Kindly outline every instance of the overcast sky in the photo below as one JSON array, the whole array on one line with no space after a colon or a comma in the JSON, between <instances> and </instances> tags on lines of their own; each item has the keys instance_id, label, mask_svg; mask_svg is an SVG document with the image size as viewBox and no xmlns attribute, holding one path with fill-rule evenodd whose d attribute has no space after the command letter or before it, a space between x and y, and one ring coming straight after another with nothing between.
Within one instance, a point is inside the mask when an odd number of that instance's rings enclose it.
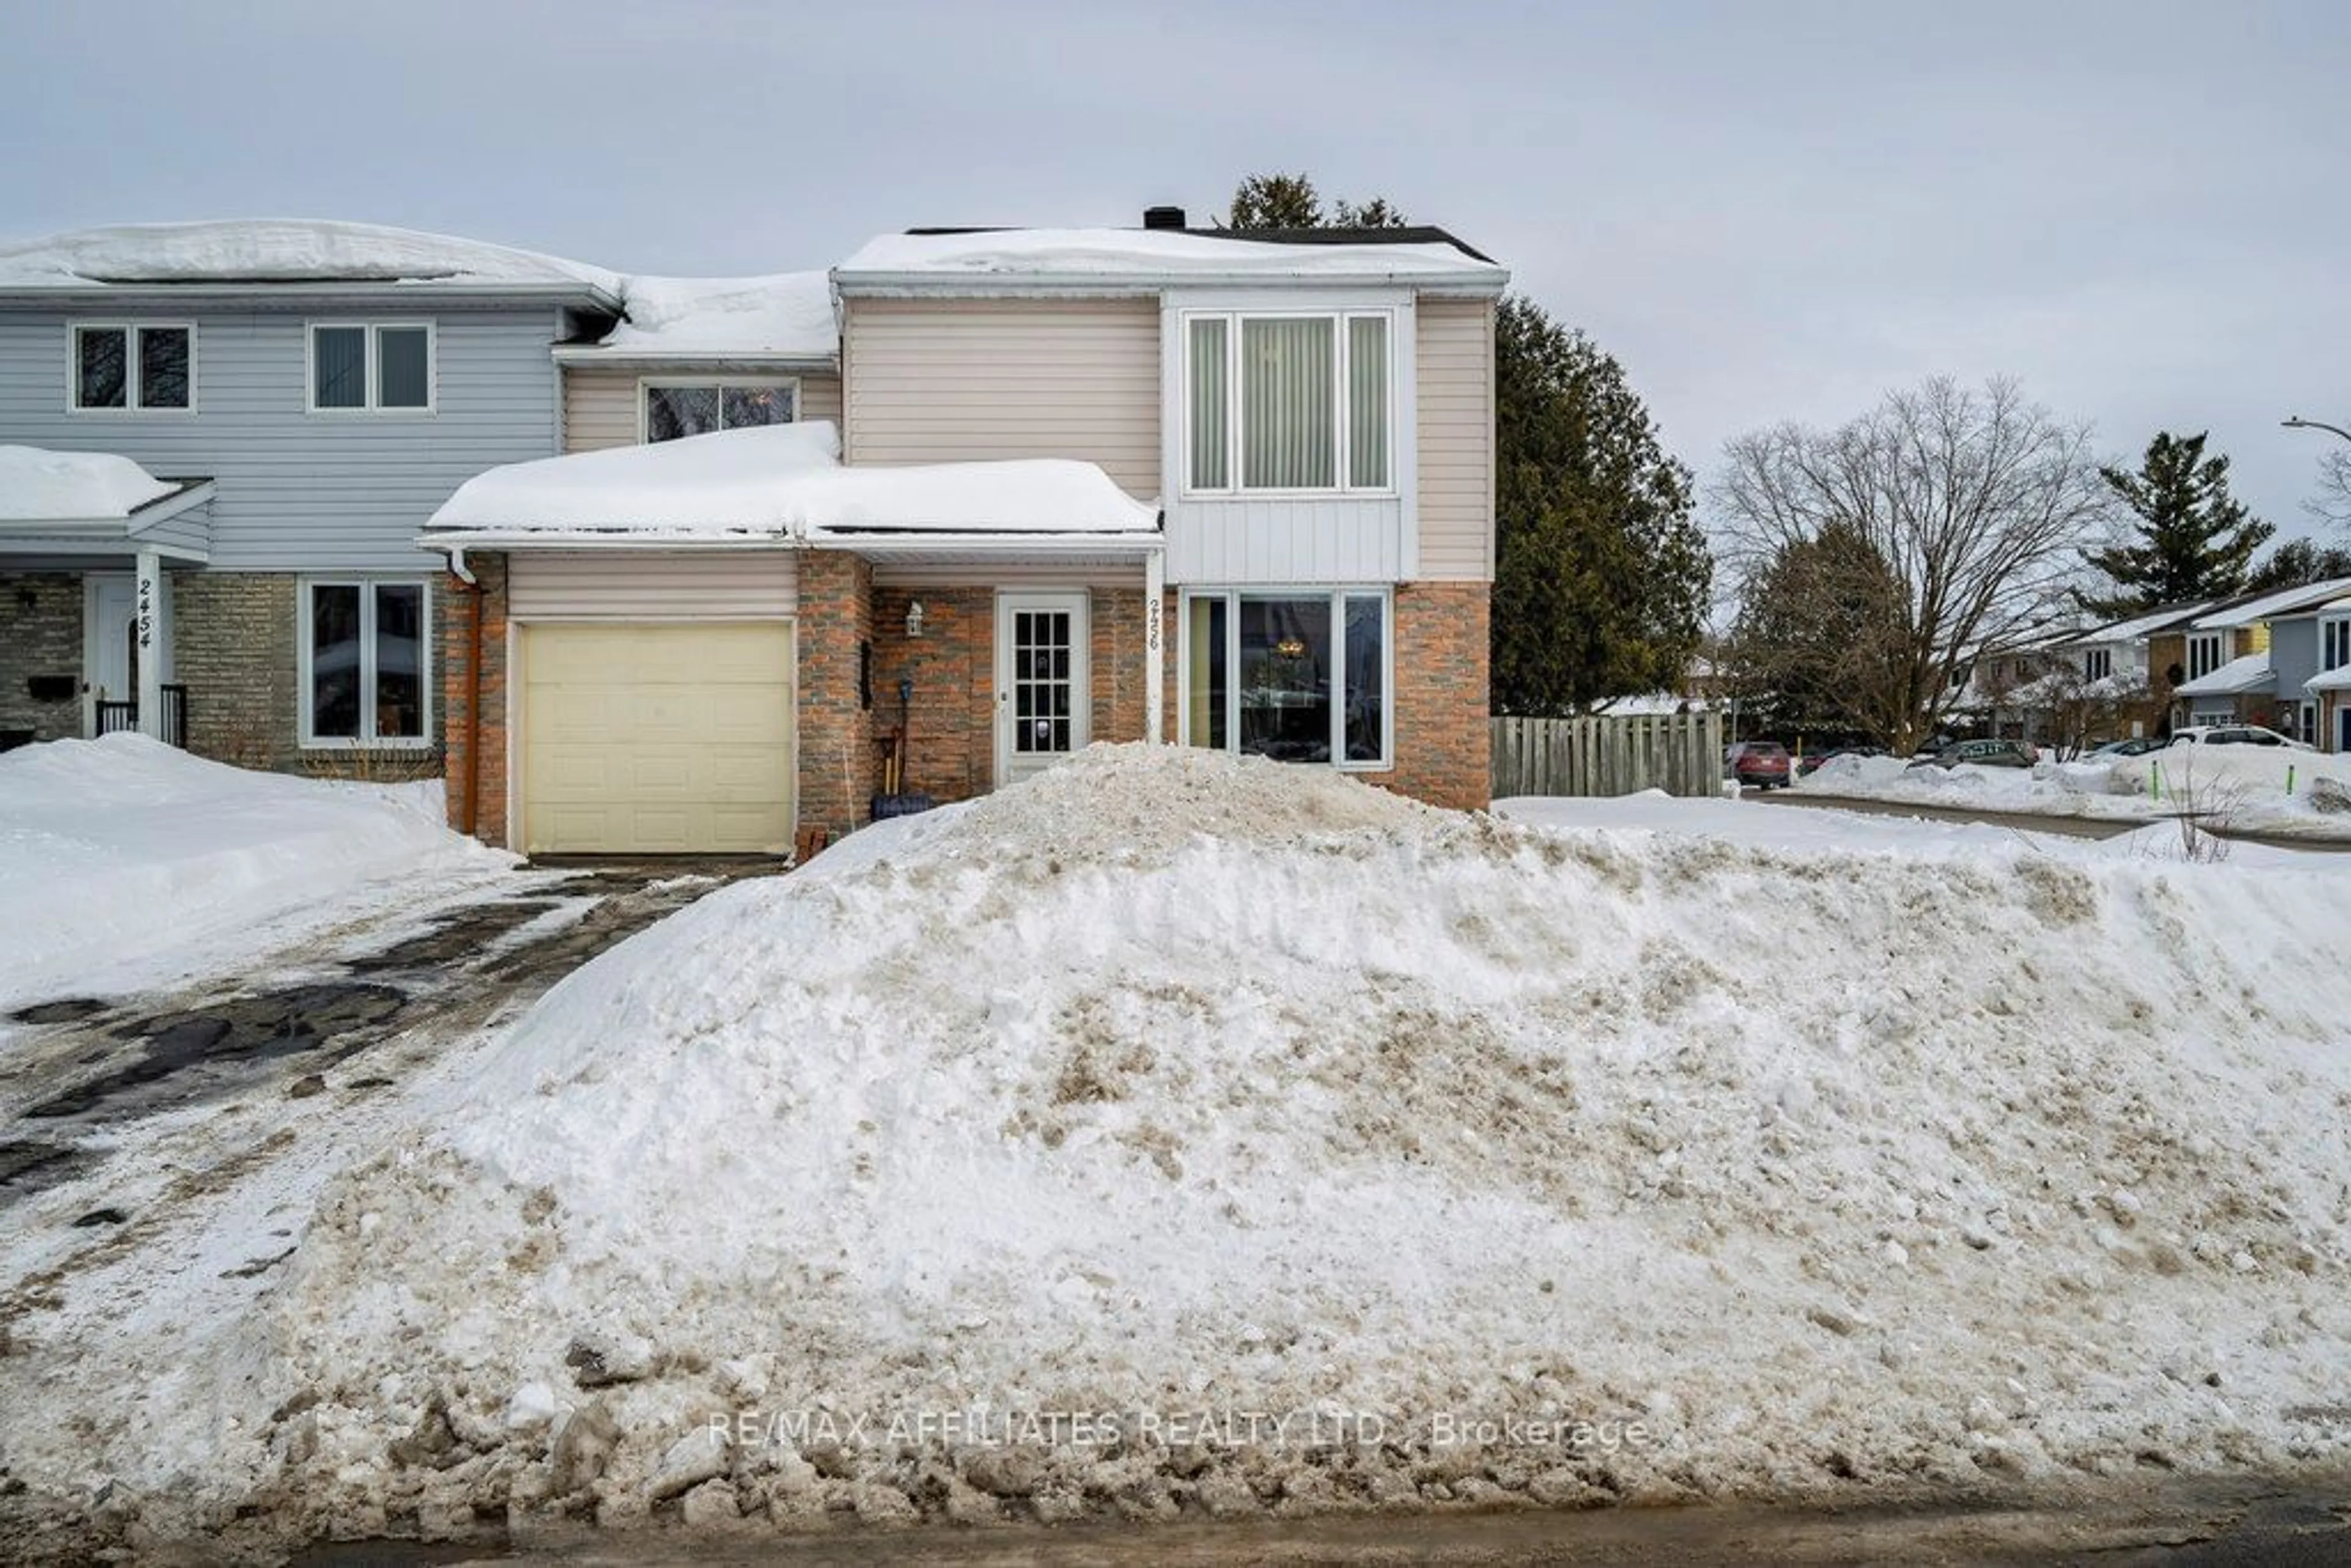
<instances>
[{"instance_id":1,"label":"overcast sky","mask_svg":"<svg viewBox=\"0 0 2351 1568\"><path fill-rule=\"evenodd\" d=\"M2325 0L2000 4L754 4L745 0L61 3L0 5L0 236L111 223L230 216L337 216L456 233L640 271L736 273L828 266L871 234L921 224L1123 224L1162 201L1207 215L1250 170L1307 170L1328 194L1384 195L1505 261L1521 288L1621 358L1678 453L1705 473L1731 434L1785 418L1832 423L1931 373L2017 376L2034 397L2135 457L2156 429L2210 429L2257 510L2296 532L2326 437L2277 428L2288 413L2351 423L2351 6Z\"/></svg>"}]
</instances>

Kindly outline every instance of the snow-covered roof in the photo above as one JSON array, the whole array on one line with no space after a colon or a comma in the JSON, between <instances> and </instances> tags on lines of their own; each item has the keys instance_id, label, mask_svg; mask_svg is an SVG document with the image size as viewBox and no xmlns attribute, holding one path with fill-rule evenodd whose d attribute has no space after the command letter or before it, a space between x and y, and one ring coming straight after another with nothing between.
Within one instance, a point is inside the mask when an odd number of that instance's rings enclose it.
<instances>
[{"instance_id":1,"label":"snow-covered roof","mask_svg":"<svg viewBox=\"0 0 2351 1568\"><path fill-rule=\"evenodd\" d=\"M2274 689L2274 677L2268 651L2238 657L2204 675L2175 686L2173 695L2189 697L2231 695Z\"/></svg>"},{"instance_id":2,"label":"snow-covered roof","mask_svg":"<svg viewBox=\"0 0 2351 1568\"><path fill-rule=\"evenodd\" d=\"M368 284L536 292L571 291L617 299L622 280L610 271L553 256L462 238L371 225L329 220L260 219L129 225L68 233L0 247L0 291L73 291L136 287L313 283L343 286Z\"/></svg>"},{"instance_id":3,"label":"snow-covered roof","mask_svg":"<svg viewBox=\"0 0 2351 1568\"><path fill-rule=\"evenodd\" d=\"M2304 690L2312 692L2351 690L2351 664L2322 672L2304 683Z\"/></svg>"},{"instance_id":4,"label":"snow-covered roof","mask_svg":"<svg viewBox=\"0 0 2351 1568\"><path fill-rule=\"evenodd\" d=\"M837 352L838 337L830 278L825 272L816 271L714 279L631 275L622 285L622 302L625 319L594 347L565 350L565 358L577 361L616 361L767 360L830 361Z\"/></svg>"},{"instance_id":5,"label":"snow-covered roof","mask_svg":"<svg viewBox=\"0 0 2351 1568\"><path fill-rule=\"evenodd\" d=\"M1157 513L1122 491L1092 463L1051 459L852 468L840 464L838 428L820 421L716 433L667 442L569 455L496 467L466 482L433 517L425 544L439 547L510 542L801 542L896 536L1156 537Z\"/></svg>"},{"instance_id":6,"label":"snow-covered roof","mask_svg":"<svg viewBox=\"0 0 2351 1568\"><path fill-rule=\"evenodd\" d=\"M2215 601L2200 601L2156 608L2129 619L2083 631L2070 640L2074 645L2096 645L2137 642L2163 630L2209 611Z\"/></svg>"},{"instance_id":7,"label":"snow-covered roof","mask_svg":"<svg viewBox=\"0 0 2351 1568\"><path fill-rule=\"evenodd\" d=\"M2344 578L2283 590L2226 604L2195 621L2193 629L2202 631L2232 629L2254 624L2284 614L2314 610L2351 590L2351 578Z\"/></svg>"},{"instance_id":8,"label":"snow-covered roof","mask_svg":"<svg viewBox=\"0 0 2351 1568\"><path fill-rule=\"evenodd\" d=\"M1450 242L1298 244L1183 231L1111 228L1040 228L897 234L875 237L834 269L833 278L845 293L978 284L1036 287L1232 282L1405 283L1484 293L1498 292L1508 280L1508 270Z\"/></svg>"},{"instance_id":9,"label":"snow-covered roof","mask_svg":"<svg viewBox=\"0 0 2351 1568\"><path fill-rule=\"evenodd\" d=\"M52 451L30 446L0 444L0 521L125 521L140 508L183 487L178 482L157 478L131 459L111 454Z\"/></svg>"}]
</instances>

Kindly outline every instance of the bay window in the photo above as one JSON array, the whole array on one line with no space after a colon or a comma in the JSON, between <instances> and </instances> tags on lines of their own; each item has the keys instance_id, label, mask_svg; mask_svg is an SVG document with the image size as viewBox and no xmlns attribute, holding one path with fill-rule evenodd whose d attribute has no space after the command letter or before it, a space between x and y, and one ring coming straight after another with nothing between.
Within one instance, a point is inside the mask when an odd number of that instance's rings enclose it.
<instances>
[{"instance_id":1,"label":"bay window","mask_svg":"<svg viewBox=\"0 0 2351 1568\"><path fill-rule=\"evenodd\" d=\"M1211 591L1187 594L1182 627L1182 730L1186 744L1291 761L1358 768L1384 768L1390 759L1389 600L1384 591L1344 590L1327 591Z\"/></svg>"},{"instance_id":2,"label":"bay window","mask_svg":"<svg viewBox=\"0 0 2351 1568\"><path fill-rule=\"evenodd\" d=\"M1193 313L1185 317L1186 485L1193 492L1384 492L1392 486L1391 319L1386 313L1272 314Z\"/></svg>"},{"instance_id":3,"label":"bay window","mask_svg":"<svg viewBox=\"0 0 2351 1568\"><path fill-rule=\"evenodd\" d=\"M301 664L301 739L304 746L423 746L429 738L430 646L426 590L423 581L312 581L303 584L299 632Z\"/></svg>"}]
</instances>

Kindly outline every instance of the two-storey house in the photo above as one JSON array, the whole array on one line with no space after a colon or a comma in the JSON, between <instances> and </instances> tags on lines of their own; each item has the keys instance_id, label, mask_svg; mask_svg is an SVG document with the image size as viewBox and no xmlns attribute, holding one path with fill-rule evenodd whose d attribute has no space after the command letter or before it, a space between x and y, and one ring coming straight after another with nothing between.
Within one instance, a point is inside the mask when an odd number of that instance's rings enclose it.
<instances>
[{"instance_id":1,"label":"two-storey house","mask_svg":"<svg viewBox=\"0 0 2351 1568\"><path fill-rule=\"evenodd\" d=\"M2282 722L2279 728L2327 752L2351 752L2351 581L2338 580L2316 586L2296 607L2276 614L2271 623L2271 653Z\"/></svg>"},{"instance_id":2,"label":"two-storey house","mask_svg":"<svg viewBox=\"0 0 2351 1568\"><path fill-rule=\"evenodd\" d=\"M2184 625L2184 677L2172 693L2174 724L2212 725L2252 724L2279 729L2297 738L2315 740L2319 719L2304 683L2320 672L2316 618L2308 613L2351 592L2351 579L2240 596L2212 608ZM2279 627L2287 628L2283 646L2276 638Z\"/></svg>"},{"instance_id":3,"label":"two-storey house","mask_svg":"<svg viewBox=\"0 0 2351 1568\"><path fill-rule=\"evenodd\" d=\"M1493 311L1506 272L1439 230L1237 235L1186 228L1180 213L1155 208L1140 230L917 231L876 240L831 271L825 298L839 340L827 361L813 294L793 284L806 340L771 332L767 358L691 285L666 322L632 319L597 341L559 349L573 455L482 477L440 513L432 540L452 566L443 641L453 818L491 840L534 851L780 850L805 831L847 831L886 793L959 800L1018 779L1093 740L1157 739L1349 771L1443 804L1483 805L1487 791L1487 612L1493 559ZM797 418L839 422L790 441L726 429L732 394L789 396ZM681 386L706 438L679 442Z\"/></svg>"},{"instance_id":4,"label":"two-storey house","mask_svg":"<svg viewBox=\"0 0 2351 1568\"><path fill-rule=\"evenodd\" d=\"M596 269L493 246L352 224L239 222L92 230L0 251L0 735L21 741L137 727L212 756L258 766L348 765L355 753L392 753L427 768L444 720L434 654L443 562L415 543L424 522L463 481L485 468L559 451L563 414L554 344L601 333L621 312L620 279Z\"/></svg>"}]
</instances>

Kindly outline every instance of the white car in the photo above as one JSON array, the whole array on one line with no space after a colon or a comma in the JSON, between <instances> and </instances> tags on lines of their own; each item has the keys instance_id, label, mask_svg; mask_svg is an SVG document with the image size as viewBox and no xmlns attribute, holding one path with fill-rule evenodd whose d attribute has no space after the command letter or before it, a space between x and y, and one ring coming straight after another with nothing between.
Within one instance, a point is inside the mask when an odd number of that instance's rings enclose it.
<instances>
[{"instance_id":1,"label":"white car","mask_svg":"<svg viewBox=\"0 0 2351 1568\"><path fill-rule=\"evenodd\" d=\"M2253 746L2314 751L2315 747L2265 727L2247 725L2184 726L2172 733L2170 743L2175 746L2186 744Z\"/></svg>"}]
</instances>

